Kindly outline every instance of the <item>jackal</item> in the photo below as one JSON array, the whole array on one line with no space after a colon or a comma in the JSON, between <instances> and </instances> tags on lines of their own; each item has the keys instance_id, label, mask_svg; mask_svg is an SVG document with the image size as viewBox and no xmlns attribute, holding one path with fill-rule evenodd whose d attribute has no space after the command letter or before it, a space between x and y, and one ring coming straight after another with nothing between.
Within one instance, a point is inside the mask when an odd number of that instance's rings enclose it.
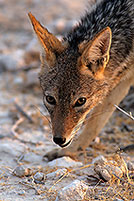
<instances>
[{"instance_id":1,"label":"jackal","mask_svg":"<svg viewBox=\"0 0 134 201\"><path fill-rule=\"evenodd\" d=\"M99 133L110 117L115 109L114 105L119 103L127 95L130 86L134 84L134 0L102 0L92 6L92 7L80 21L61 41L58 39L39 23L34 16L30 12L29 14L34 30L43 48L41 56L41 70L39 76L40 83L43 91L43 97L44 103L49 112L52 124L53 141L61 147L64 148L53 152L47 155L50 160L54 157L59 157L63 155L69 155L73 154L78 150L84 150ZM86 122L84 128L79 137L76 134L84 121ZM87 114L89 119L85 121Z\"/></svg>"}]
</instances>

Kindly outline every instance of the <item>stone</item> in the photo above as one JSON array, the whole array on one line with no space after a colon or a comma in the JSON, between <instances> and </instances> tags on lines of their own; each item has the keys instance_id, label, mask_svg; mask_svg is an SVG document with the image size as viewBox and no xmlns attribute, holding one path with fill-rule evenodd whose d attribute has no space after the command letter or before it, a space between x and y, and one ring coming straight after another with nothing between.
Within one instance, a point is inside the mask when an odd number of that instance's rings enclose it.
<instances>
[{"instance_id":1,"label":"stone","mask_svg":"<svg viewBox=\"0 0 134 201\"><path fill-rule=\"evenodd\" d=\"M88 180L93 181L97 180L95 179L100 180L100 178L98 174L97 173L96 171L95 173L94 166L90 166L92 167L87 168L87 170L83 170L84 175L87 175Z\"/></svg>"},{"instance_id":2,"label":"stone","mask_svg":"<svg viewBox=\"0 0 134 201\"><path fill-rule=\"evenodd\" d=\"M64 157L66 156L59 158L49 162L48 163L47 165L50 167L66 167L64 168L75 167L81 166L84 165L80 162L78 162L74 160L69 157Z\"/></svg>"},{"instance_id":3,"label":"stone","mask_svg":"<svg viewBox=\"0 0 134 201\"><path fill-rule=\"evenodd\" d=\"M112 173L119 177L122 177L123 176L123 172L119 167L115 166L114 166L112 170Z\"/></svg>"},{"instance_id":4,"label":"stone","mask_svg":"<svg viewBox=\"0 0 134 201\"><path fill-rule=\"evenodd\" d=\"M72 183L65 187L60 191L59 191L55 201L73 201L84 200L84 198L86 195L87 191L89 188L85 183L79 180L76 180L72 182Z\"/></svg>"},{"instance_id":5,"label":"stone","mask_svg":"<svg viewBox=\"0 0 134 201\"><path fill-rule=\"evenodd\" d=\"M110 181L112 177L113 176L122 177L124 172L124 163L121 167L120 163L119 165L115 160L111 161L113 160L107 161L107 159L106 158L102 156L99 156L95 158L95 160L94 158L92 162L94 166L94 171L98 174L99 178L104 180L106 182Z\"/></svg>"},{"instance_id":6,"label":"stone","mask_svg":"<svg viewBox=\"0 0 134 201\"><path fill-rule=\"evenodd\" d=\"M115 175L119 177L122 177L123 175L123 171L121 170L122 169L117 166L111 165L106 165L105 167L109 172L111 175Z\"/></svg>"},{"instance_id":7,"label":"stone","mask_svg":"<svg viewBox=\"0 0 134 201\"><path fill-rule=\"evenodd\" d=\"M107 160L103 155L101 155L97 157L92 160L92 164L104 164L108 161Z\"/></svg>"},{"instance_id":8,"label":"stone","mask_svg":"<svg viewBox=\"0 0 134 201\"><path fill-rule=\"evenodd\" d=\"M18 193L18 195L23 196L25 196L25 191L24 190L20 190Z\"/></svg>"},{"instance_id":9,"label":"stone","mask_svg":"<svg viewBox=\"0 0 134 201\"><path fill-rule=\"evenodd\" d=\"M134 171L134 163L133 163L129 161L128 163L127 161L127 166L128 170L133 171Z\"/></svg>"},{"instance_id":10,"label":"stone","mask_svg":"<svg viewBox=\"0 0 134 201\"><path fill-rule=\"evenodd\" d=\"M34 176L34 180L41 181L44 179L44 174L41 172L37 172Z\"/></svg>"},{"instance_id":11,"label":"stone","mask_svg":"<svg viewBox=\"0 0 134 201\"><path fill-rule=\"evenodd\" d=\"M63 176L63 175L67 173L67 169L65 168L61 168L63 169L59 169L53 172L46 175L46 179L50 179L48 180L52 179L55 180L53 179L58 179Z\"/></svg>"},{"instance_id":12,"label":"stone","mask_svg":"<svg viewBox=\"0 0 134 201\"><path fill-rule=\"evenodd\" d=\"M21 177L25 176L26 170L27 169L23 166L18 166L14 169L13 174L16 176Z\"/></svg>"},{"instance_id":13,"label":"stone","mask_svg":"<svg viewBox=\"0 0 134 201\"><path fill-rule=\"evenodd\" d=\"M103 181L108 182L111 178L112 177L106 168L100 165L96 165L94 168L95 172L99 175L100 179L105 180Z\"/></svg>"}]
</instances>

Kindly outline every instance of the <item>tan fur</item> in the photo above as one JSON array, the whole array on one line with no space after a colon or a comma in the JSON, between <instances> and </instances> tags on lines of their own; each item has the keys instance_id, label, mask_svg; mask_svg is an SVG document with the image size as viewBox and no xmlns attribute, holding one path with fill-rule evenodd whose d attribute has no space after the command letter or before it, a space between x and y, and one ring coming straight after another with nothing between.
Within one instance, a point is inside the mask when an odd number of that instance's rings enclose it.
<instances>
[{"instance_id":1,"label":"tan fur","mask_svg":"<svg viewBox=\"0 0 134 201\"><path fill-rule=\"evenodd\" d=\"M104 77L103 75L105 68L109 61L109 53L111 45L112 36L111 29L108 27L107 27L98 34L95 37L91 42L86 44L82 43L83 44L79 46L79 51L82 52L82 56L81 60L82 64L82 71L84 70L87 65L87 63L95 63L99 58L103 56L104 60L102 64L96 67L95 66L93 70L94 74L93 76L97 79L103 79Z\"/></svg>"}]
</instances>

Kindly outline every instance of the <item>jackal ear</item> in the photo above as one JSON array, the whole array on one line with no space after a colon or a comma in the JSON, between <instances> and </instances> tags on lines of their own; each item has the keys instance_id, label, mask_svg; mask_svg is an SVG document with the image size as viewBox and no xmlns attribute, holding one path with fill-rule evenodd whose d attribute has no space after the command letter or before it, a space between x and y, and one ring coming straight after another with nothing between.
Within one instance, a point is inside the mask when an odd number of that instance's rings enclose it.
<instances>
[{"instance_id":1,"label":"jackal ear","mask_svg":"<svg viewBox=\"0 0 134 201\"><path fill-rule=\"evenodd\" d=\"M30 19L33 26L35 32L42 46L45 51L45 59L48 64L48 65L53 66L55 62L56 58L56 53L59 53L63 51L64 50L64 46L62 45L61 41L58 40L54 35L49 32L48 31L48 30L41 25L31 13L28 13L28 15Z\"/></svg>"},{"instance_id":2,"label":"jackal ear","mask_svg":"<svg viewBox=\"0 0 134 201\"><path fill-rule=\"evenodd\" d=\"M103 74L105 68L109 60L109 53L111 45L112 35L111 29L108 27L107 27L98 34L96 36L91 42L92 43L87 44L86 48L85 49L82 54L82 65L83 63L85 67L86 65L92 72L92 73L96 75Z\"/></svg>"}]
</instances>

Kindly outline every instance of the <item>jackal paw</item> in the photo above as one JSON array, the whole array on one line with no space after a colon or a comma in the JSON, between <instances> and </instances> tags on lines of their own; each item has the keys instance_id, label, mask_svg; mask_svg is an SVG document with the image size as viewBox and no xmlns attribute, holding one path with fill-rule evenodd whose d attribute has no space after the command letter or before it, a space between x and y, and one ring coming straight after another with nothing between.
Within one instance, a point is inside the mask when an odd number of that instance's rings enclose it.
<instances>
[{"instance_id":1,"label":"jackal paw","mask_svg":"<svg viewBox=\"0 0 134 201\"><path fill-rule=\"evenodd\" d=\"M69 156L73 159L75 159L75 154L71 152L67 151L66 152L64 148L63 150L61 149L55 149L47 153L43 156L43 160L48 161L55 160L53 159L59 158L65 156Z\"/></svg>"}]
</instances>

